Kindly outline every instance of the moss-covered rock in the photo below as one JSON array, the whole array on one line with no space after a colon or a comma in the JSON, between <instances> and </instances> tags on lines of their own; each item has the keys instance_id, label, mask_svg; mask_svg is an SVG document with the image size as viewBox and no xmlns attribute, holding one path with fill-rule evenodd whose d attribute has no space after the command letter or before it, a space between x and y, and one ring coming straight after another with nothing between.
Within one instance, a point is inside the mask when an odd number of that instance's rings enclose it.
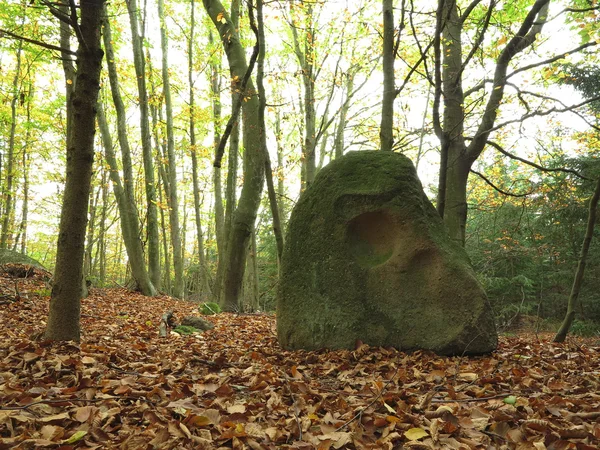
<instances>
[{"instance_id":1,"label":"moss-covered rock","mask_svg":"<svg viewBox=\"0 0 600 450\"><path fill-rule=\"evenodd\" d=\"M214 325L210 322L200 317L194 316L187 316L182 319L181 326L189 326L194 328L200 331L204 331L209 330L214 328Z\"/></svg>"},{"instance_id":2,"label":"moss-covered rock","mask_svg":"<svg viewBox=\"0 0 600 450\"><path fill-rule=\"evenodd\" d=\"M199 307L199 311L204 315L211 315L218 314L222 312L220 307L219 304L212 302L203 302Z\"/></svg>"},{"instance_id":3,"label":"moss-covered rock","mask_svg":"<svg viewBox=\"0 0 600 450\"><path fill-rule=\"evenodd\" d=\"M0 265L9 264L18 264L29 265L42 270L47 271L47 270L41 263L34 259L28 256L18 252L6 249L0 249Z\"/></svg>"},{"instance_id":4,"label":"moss-covered rock","mask_svg":"<svg viewBox=\"0 0 600 450\"><path fill-rule=\"evenodd\" d=\"M429 349L441 354L480 354L495 350L497 343L497 335L487 297L475 277L464 249L450 240L442 221L424 193L412 162L402 155L388 152L362 151L348 154L325 167L302 195L291 215L282 263L277 303L277 328L280 344L288 349L353 348L357 340L375 346L391 346L402 350Z\"/></svg>"}]
</instances>

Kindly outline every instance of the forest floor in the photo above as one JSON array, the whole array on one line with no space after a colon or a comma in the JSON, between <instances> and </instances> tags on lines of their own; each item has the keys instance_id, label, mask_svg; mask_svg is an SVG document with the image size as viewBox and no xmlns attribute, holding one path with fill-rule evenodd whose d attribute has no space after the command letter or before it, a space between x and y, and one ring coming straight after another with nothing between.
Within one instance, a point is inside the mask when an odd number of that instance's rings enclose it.
<instances>
[{"instance_id":1,"label":"forest floor","mask_svg":"<svg viewBox=\"0 0 600 450\"><path fill-rule=\"evenodd\" d=\"M43 331L48 311L49 289L40 272L29 278L14 278L0 272L0 449L76 448L165 449L401 449L600 449L600 339L569 338L566 344L553 344L550 336L519 332L515 337L501 337L498 350L487 357L440 357L428 352L407 353L362 345L353 351L284 351L277 345L274 316L221 314L207 317L216 327L200 335L158 337L159 318L168 310L174 311L175 319L198 314L196 304L164 297L149 298L121 289L91 289L91 295L82 302L82 343L52 343L31 339Z\"/></svg>"}]
</instances>

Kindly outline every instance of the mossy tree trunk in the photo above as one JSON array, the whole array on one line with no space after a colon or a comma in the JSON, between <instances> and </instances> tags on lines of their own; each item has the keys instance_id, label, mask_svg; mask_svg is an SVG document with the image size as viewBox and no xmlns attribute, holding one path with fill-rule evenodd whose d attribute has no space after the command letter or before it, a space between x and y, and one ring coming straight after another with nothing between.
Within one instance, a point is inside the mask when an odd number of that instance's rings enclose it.
<instances>
[{"instance_id":1,"label":"mossy tree trunk","mask_svg":"<svg viewBox=\"0 0 600 450\"><path fill-rule=\"evenodd\" d=\"M112 36L110 24L107 18L104 24L103 42L106 53L107 68L111 93L117 120L117 133L121 155L123 179L119 176L119 166L113 149L111 136L102 106L99 106L98 120L105 151L105 158L111 169L110 176L119 212L120 223L124 242L133 277L137 286L144 295L151 296L156 295L156 290L150 278L146 264L140 233L139 219L134 190L134 180L130 146L129 142L125 106L120 91L118 75L112 41Z\"/></svg>"},{"instance_id":2,"label":"mossy tree trunk","mask_svg":"<svg viewBox=\"0 0 600 450\"><path fill-rule=\"evenodd\" d=\"M224 310L234 311L239 309L239 297L242 286L249 240L254 229L257 211L259 207L264 180L264 155L259 133L260 127L258 116L259 102L250 76L243 93L242 111L244 154L244 180L238 204L233 215L225 258L225 269L223 281L223 295L221 303ZM219 0L203 0L203 3L221 38L229 64L231 78L234 82L234 91L239 91L244 78L248 69L244 48L240 42L238 33Z\"/></svg>"},{"instance_id":3,"label":"mossy tree trunk","mask_svg":"<svg viewBox=\"0 0 600 450\"><path fill-rule=\"evenodd\" d=\"M94 154L95 119L103 54L100 44L104 0L90 0L81 4L79 8L80 18L78 24L72 21L78 16L74 6L69 15L72 25L76 28L79 41L79 47L77 53L77 74L73 82L74 88L72 94L67 100L70 105L70 126L67 131L67 146L66 179L59 229L55 270L45 338L51 340L80 340L80 301L82 290L82 277L86 224Z\"/></svg>"},{"instance_id":4,"label":"mossy tree trunk","mask_svg":"<svg viewBox=\"0 0 600 450\"><path fill-rule=\"evenodd\" d=\"M194 205L198 254L199 278L199 289L203 299L208 300L212 299L212 293L208 268L205 255L204 236L202 226L200 210L201 210L200 191L198 172L198 164L196 136L195 106L194 83L193 75L194 71L194 49L195 25L195 1L191 0L191 7L190 30L188 42L188 72L189 94L189 120L190 150L192 162L192 174ZM211 78L216 77L218 75L211 69ZM217 97L213 100L218 102L220 107L219 93L217 93ZM218 125L215 120L215 128ZM219 131L215 129L215 135ZM211 86L214 81L211 79ZM218 115L220 119L220 111Z\"/></svg>"}]
</instances>

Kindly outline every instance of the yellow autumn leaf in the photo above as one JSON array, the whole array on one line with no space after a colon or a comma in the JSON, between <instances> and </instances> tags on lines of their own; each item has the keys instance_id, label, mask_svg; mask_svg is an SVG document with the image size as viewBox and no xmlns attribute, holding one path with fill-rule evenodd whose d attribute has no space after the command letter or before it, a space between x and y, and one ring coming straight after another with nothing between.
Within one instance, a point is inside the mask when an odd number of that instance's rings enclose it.
<instances>
[{"instance_id":1,"label":"yellow autumn leaf","mask_svg":"<svg viewBox=\"0 0 600 450\"><path fill-rule=\"evenodd\" d=\"M457 378L462 381L466 381L471 382L477 380L478 376L476 373L463 372L465 373L460 373Z\"/></svg>"},{"instance_id":2,"label":"yellow autumn leaf","mask_svg":"<svg viewBox=\"0 0 600 450\"><path fill-rule=\"evenodd\" d=\"M87 431L77 431L69 438L62 442L65 444L72 444L77 442L87 435Z\"/></svg>"},{"instance_id":3,"label":"yellow autumn leaf","mask_svg":"<svg viewBox=\"0 0 600 450\"><path fill-rule=\"evenodd\" d=\"M428 434L424 429L420 428L416 427L418 428L412 428L408 430L404 433L404 436L410 441L415 441L428 436Z\"/></svg>"},{"instance_id":4,"label":"yellow autumn leaf","mask_svg":"<svg viewBox=\"0 0 600 450\"><path fill-rule=\"evenodd\" d=\"M223 12L219 12L217 16L217 21L224 24L228 22L227 21L225 17Z\"/></svg>"},{"instance_id":5,"label":"yellow autumn leaf","mask_svg":"<svg viewBox=\"0 0 600 450\"><path fill-rule=\"evenodd\" d=\"M74 82L70 79L66 80L66 82L68 85L72 85L73 83Z\"/></svg>"},{"instance_id":6,"label":"yellow autumn leaf","mask_svg":"<svg viewBox=\"0 0 600 450\"><path fill-rule=\"evenodd\" d=\"M396 410L385 402L383 403L386 409L392 414L396 414Z\"/></svg>"}]
</instances>

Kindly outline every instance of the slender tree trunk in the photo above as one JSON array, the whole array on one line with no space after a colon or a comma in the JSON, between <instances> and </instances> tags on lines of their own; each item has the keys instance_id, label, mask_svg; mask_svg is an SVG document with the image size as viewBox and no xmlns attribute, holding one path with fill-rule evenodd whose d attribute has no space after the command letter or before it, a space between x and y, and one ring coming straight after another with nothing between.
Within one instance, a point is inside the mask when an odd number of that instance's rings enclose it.
<instances>
[{"instance_id":1,"label":"slender tree trunk","mask_svg":"<svg viewBox=\"0 0 600 450\"><path fill-rule=\"evenodd\" d=\"M380 149L384 151L392 151L393 147L393 106L395 97L394 52L394 29L393 0L382 0L383 14L383 88L382 111L380 129Z\"/></svg>"},{"instance_id":2,"label":"slender tree trunk","mask_svg":"<svg viewBox=\"0 0 600 450\"><path fill-rule=\"evenodd\" d=\"M309 186L312 182L316 174L316 119L315 90L316 76L314 62L315 64L315 51L314 49L316 32L313 21L313 8L312 4L305 5L306 11L305 21L301 26L306 32L302 43L298 34L298 24L296 24L293 17L294 13L294 2L290 2L290 14L292 18L291 29L294 42L294 51L298 60L302 74L304 92L303 99L304 125L303 164L303 176L304 184L302 188ZM300 47L303 43L303 49Z\"/></svg>"},{"instance_id":3,"label":"slender tree trunk","mask_svg":"<svg viewBox=\"0 0 600 450\"><path fill-rule=\"evenodd\" d=\"M79 44L77 64L77 74L72 95L67 100L71 106L71 126L67 131L67 161L66 182L61 213L55 270L45 338L51 340L80 340L80 300L82 288L82 276L85 234L87 220L88 204L94 157L95 116L100 82L100 76L103 53L100 45L101 25L103 13L103 0L89 0L80 5L79 10L81 16L79 29L82 38ZM78 14L73 8L72 15Z\"/></svg>"},{"instance_id":4,"label":"slender tree trunk","mask_svg":"<svg viewBox=\"0 0 600 450\"><path fill-rule=\"evenodd\" d=\"M162 56L162 66L163 92L165 100L166 128L168 169L169 191L168 200L170 224L170 232L173 255L173 263L175 276L172 295L177 298L183 298L185 293L182 250L180 228L177 180L177 163L175 153L175 145L173 125L173 110L171 96L170 80L168 58L168 41L165 22L166 18L164 12L164 0L158 0L158 8L160 24L160 29Z\"/></svg>"},{"instance_id":5,"label":"slender tree trunk","mask_svg":"<svg viewBox=\"0 0 600 450\"><path fill-rule=\"evenodd\" d=\"M88 218L86 242L84 254L84 267L83 272L84 280L88 280L91 275L93 260L92 262L93 254L93 250L95 239L96 215L100 197L100 186L95 193L93 185L90 190L90 202Z\"/></svg>"},{"instance_id":6,"label":"slender tree trunk","mask_svg":"<svg viewBox=\"0 0 600 450\"><path fill-rule=\"evenodd\" d=\"M277 149L277 163L278 167L277 186L277 190L280 220L283 224L285 222L287 213L286 208L285 190L283 172L284 174L284 150L281 126L280 110L277 108L275 122L275 133Z\"/></svg>"},{"instance_id":7,"label":"slender tree trunk","mask_svg":"<svg viewBox=\"0 0 600 450\"><path fill-rule=\"evenodd\" d=\"M21 64L23 45L23 41L19 39L16 57L16 63L15 74L12 85L12 96L10 105L11 109L11 116L8 149L6 156L6 181L3 185L3 189L4 209L2 219L2 226L0 236L0 248L7 249L10 245L10 238L12 234L12 230L10 230L11 216L13 213L13 202L14 160L17 117L17 106L20 94L19 92L21 73ZM23 11L21 26L25 21L25 11Z\"/></svg>"},{"instance_id":8,"label":"slender tree trunk","mask_svg":"<svg viewBox=\"0 0 600 450\"><path fill-rule=\"evenodd\" d=\"M347 116L350 105L350 99L353 94L355 73L353 70L349 70L346 74L345 93L345 98L341 108L337 125L335 132L334 143L335 160L343 156L345 148L345 141L344 137L347 121Z\"/></svg>"},{"instance_id":9,"label":"slender tree trunk","mask_svg":"<svg viewBox=\"0 0 600 450\"><path fill-rule=\"evenodd\" d=\"M274 236L276 240L278 265L280 263L284 245L284 240L279 212L277 197L273 181L273 176L270 158L267 147L265 112L266 108L266 95L263 81L264 77L264 64L266 52L266 42L264 30L263 15L263 0L257 0L257 16L259 47L259 52L257 62L257 85L259 98L258 115L260 140L265 162L265 171L267 183L269 201L271 210ZM253 252L256 253L256 233L253 233ZM257 309L258 298L256 298L256 304L252 307ZM256 270L256 256L254 253L254 264Z\"/></svg>"},{"instance_id":10,"label":"slender tree trunk","mask_svg":"<svg viewBox=\"0 0 600 450\"><path fill-rule=\"evenodd\" d=\"M164 291L170 295L172 294L171 273L171 261L169 249L169 235L166 224L164 209L160 207L159 211L162 234L162 239L164 258L164 268L163 272L164 278ZM165 195L168 196L166 192L168 188L165 182L166 176L164 173L163 166L160 170L161 172L162 186L165 191ZM159 197L159 201L162 205L163 199L162 194L161 183L159 182L158 191Z\"/></svg>"},{"instance_id":11,"label":"slender tree trunk","mask_svg":"<svg viewBox=\"0 0 600 450\"><path fill-rule=\"evenodd\" d=\"M156 190L150 128L149 123L149 104L146 83L145 62L143 50L143 39L139 29L138 8L136 0L126 0L127 4L132 38L134 62L138 91L140 111L140 123L144 170L147 213L148 257L148 266L150 279L155 288L159 291L161 282L160 255L160 240L159 233Z\"/></svg>"},{"instance_id":12,"label":"slender tree trunk","mask_svg":"<svg viewBox=\"0 0 600 450\"><path fill-rule=\"evenodd\" d=\"M20 250L22 254L27 254L27 249L29 202L29 182L30 160L29 151L31 143L31 129L28 127L22 151L23 179L23 193L22 210L20 228L21 241ZM33 90L31 83L30 84L27 98L26 109L26 117L28 124L31 120L31 114Z\"/></svg>"},{"instance_id":13,"label":"slender tree trunk","mask_svg":"<svg viewBox=\"0 0 600 450\"><path fill-rule=\"evenodd\" d=\"M239 309L239 296L244 273L249 240L254 227L264 181L264 156L260 142L258 116L258 99L251 78L249 78L244 95L246 101L242 102L243 135L245 152L244 163L244 181L239 201L232 220L231 230L229 234L226 257L226 269L224 275L223 297L221 301L224 310L232 311ZM231 79L242 81L248 69L244 49L240 42L237 30L233 27L228 15L219 0L203 0L205 8L218 31L222 41L230 66Z\"/></svg>"},{"instance_id":14,"label":"slender tree trunk","mask_svg":"<svg viewBox=\"0 0 600 450\"><path fill-rule=\"evenodd\" d=\"M202 298L207 299L211 299L213 294L210 287L208 267L205 256L204 236L202 228L201 215L200 186L199 187L197 148L195 125L195 102L193 72L194 54L193 48L195 32L195 1L191 0L191 10L190 33L188 44L188 71L190 120L189 124L190 144L190 150L192 162L192 175L195 219L196 225L197 244L199 273L199 288ZM218 117L213 105L213 118ZM212 71L212 75L214 78L217 74ZM215 88L211 94L215 96ZM218 115L220 119L220 110ZM217 125L215 122L215 129Z\"/></svg>"},{"instance_id":15,"label":"slender tree trunk","mask_svg":"<svg viewBox=\"0 0 600 450\"><path fill-rule=\"evenodd\" d=\"M105 168L102 175L102 207L99 228L98 251L99 270L98 273L98 287L104 287L106 283L106 225L108 206L108 187L107 172Z\"/></svg>"},{"instance_id":16,"label":"slender tree trunk","mask_svg":"<svg viewBox=\"0 0 600 450\"><path fill-rule=\"evenodd\" d=\"M156 289L151 280L146 266L140 230L139 219L134 190L134 179L130 145L128 137L127 122L125 107L120 91L114 52L112 45L112 36L110 24L107 19L104 23L104 42L111 93L117 119L117 132L121 154L123 181L119 174L119 169L113 149L112 140L102 106L99 106L98 121L104 146L107 163L110 167L110 175L119 211L121 228L125 246L134 279L138 288L144 295L151 296L156 295Z\"/></svg>"},{"instance_id":17,"label":"slender tree trunk","mask_svg":"<svg viewBox=\"0 0 600 450\"><path fill-rule=\"evenodd\" d=\"M581 248L579 261L568 302L567 312L559 330L554 338L554 342L564 342L574 320L577 302L583 282L585 271L587 258L592 239L596 221L598 203L600 198L600 178L598 178L593 196L589 201L588 216L586 232Z\"/></svg>"}]
</instances>

